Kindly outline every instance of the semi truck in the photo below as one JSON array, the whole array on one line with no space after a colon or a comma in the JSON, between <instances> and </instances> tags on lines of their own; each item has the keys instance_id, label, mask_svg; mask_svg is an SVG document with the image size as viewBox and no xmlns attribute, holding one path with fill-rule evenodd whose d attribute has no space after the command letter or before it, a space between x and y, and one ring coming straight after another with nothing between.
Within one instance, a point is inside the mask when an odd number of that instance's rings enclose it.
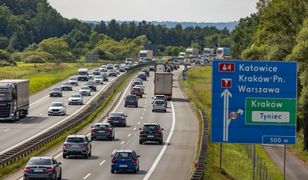
<instances>
[{"instance_id":1,"label":"semi truck","mask_svg":"<svg viewBox=\"0 0 308 180\"><path fill-rule=\"evenodd\" d=\"M157 72L155 73L154 84L154 95L165 95L168 101L172 99L172 95L173 77L173 73L165 72Z\"/></svg>"},{"instance_id":2,"label":"semi truck","mask_svg":"<svg viewBox=\"0 0 308 180\"><path fill-rule=\"evenodd\" d=\"M88 69L86 68L82 68L78 70L78 74L77 77L78 81L88 81L88 74L89 76Z\"/></svg>"},{"instance_id":3,"label":"semi truck","mask_svg":"<svg viewBox=\"0 0 308 180\"><path fill-rule=\"evenodd\" d=\"M231 52L230 48L224 47L219 47L216 52L217 58L218 59L223 59L227 60L231 59Z\"/></svg>"},{"instance_id":4,"label":"semi truck","mask_svg":"<svg viewBox=\"0 0 308 180\"><path fill-rule=\"evenodd\" d=\"M29 80L9 79L7 80L1 80L0 83L0 120L3 121L16 121L20 119L20 118L24 118L28 115L29 103Z\"/></svg>"},{"instance_id":5,"label":"semi truck","mask_svg":"<svg viewBox=\"0 0 308 180\"><path fill-rule=\"evenodd\" d=\"M194 58L198 57L199 53L199 49L193 48L187 48L185 52L186 56L189 58Z\"/></svg>"},{"instance_id":6,"label":"semi truck","mask_svg":"<svg viewBox=\"0 0 308 180\"><path fill-rule=\"evenodd\" d=\"M214 53L215 52L213 48L204 48L203 50L203 54L205 57L209 57L213 55Z\"/></svg>"},{"instance_id":7,"label":"semi truck","mask_svg":"<svg viewBox=\"0 0 308 180\"><path fill-rule=\"evenodd\" d=\"M138 58L139 58L139 63L142 63L151 62L153 58L153 51L151 50L140 50Z\"/></svg>"}]
</instances>

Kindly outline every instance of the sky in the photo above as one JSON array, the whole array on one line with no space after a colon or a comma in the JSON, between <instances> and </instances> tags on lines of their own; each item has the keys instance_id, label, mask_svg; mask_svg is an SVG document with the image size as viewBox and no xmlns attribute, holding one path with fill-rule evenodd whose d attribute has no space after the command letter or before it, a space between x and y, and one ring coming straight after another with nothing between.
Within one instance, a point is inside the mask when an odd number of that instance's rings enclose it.
<instances>
[{"instance_id":1,"label":"sky","mask_svg":"<svg viewBox=\"0 0 308 180\"><path fill-rule=\"evenodd\" d=\"M166 21L189 22L224 22L237 21L241 18L248 17L251 13L256 12L256 4L258 0L48 0L51 6L53 7L63 16L70 19L75 18L82 20L108 21L112 19L123 21L139 21L143 20L150 21Z\"/></svg>"}]
</instances>

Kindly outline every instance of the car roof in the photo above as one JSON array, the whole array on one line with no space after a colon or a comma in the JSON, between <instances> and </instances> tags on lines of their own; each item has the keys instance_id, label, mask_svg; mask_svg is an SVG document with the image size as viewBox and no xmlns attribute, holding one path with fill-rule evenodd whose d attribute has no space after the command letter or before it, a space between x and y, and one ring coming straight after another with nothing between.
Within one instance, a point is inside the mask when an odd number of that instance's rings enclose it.
<instances>
[{"instance_id":1,"label":"car roof","mask_svg":"<svg viewBox=\"0 0 308 180\"><path fill-rule=\"evenodd\" d=\"M110 123L106 122L99 122L97 123L93 124L95 125L112 125Z\"/></svg>"},{"instance_id":2,"label":"car roof","mask_svg":"<svg viewBox=\"0 0 308 180\"><path fill-rule=\"evenodd\" d=\"M85 138L87 136L85 135L80 135L77 134L73 135L68 135L67 138L75 138L73 137L81 138Z\"/></svg>"},{"instance_id":3,"label":"car roof","mask_svg":"<svg viewBox=\"0 0 308 180\"><path fill-rule=\"evenodd\" d=\"M48 156L37 156L29 158L32 160L35 159L54 159L52 157Z\"/></svg>"},{"instance_id":4,"label":"car roof","mask_svg":"<svg viewBox=\"0 0 308 180\"><path fill-rule=\"evenodd\" d=\"M157 123L151 122L153 123L145 123L142 125L160 125Z\"/></svg>"},{"instance_id":5,"label":"car roof","mask_svg":"<svg viewBox=\"0 0 308 180\"><path fill-rule=\"evenodd\" d=\"M71 96L74 95L80 95L81 97L81 94L79 93L75 93L71 94Z\"/></svg>"},{"instance_id":6,"label":"car roof","mask_svg":"<svg viewBox=\"0 0 308 180\"><path fill-rule=\"evenodd\" d=\"M50 104L54 104L58 103L65 104L62 102L53 102Z\"/></svg>"},{"instance_id":7,"label":"car roof","mask_svg":"<svg viewBox=\"0 0 308 180\"><path fill-rule=\"evenodd\" d=\"M131 153L135 151L128 149L126 150L115 150L114 153L122 152L126 152Z\"/></svg>"}]
</instances>

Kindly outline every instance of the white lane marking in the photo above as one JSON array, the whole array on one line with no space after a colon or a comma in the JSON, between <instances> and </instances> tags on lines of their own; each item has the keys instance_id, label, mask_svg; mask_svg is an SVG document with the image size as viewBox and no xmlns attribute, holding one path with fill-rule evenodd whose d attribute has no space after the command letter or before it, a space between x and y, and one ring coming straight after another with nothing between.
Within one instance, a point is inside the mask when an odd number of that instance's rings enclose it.
<instances>
[{"instance_id":1,"label":"white lane marking","mask_svg":"<svg viewBox=\"0 0 308 180\"><path fill-rule=\"evenodd\" d=\"M37 137L53 128L64 122L68 119L72 117L78 113L86 107L86 105L90 104L102 91L108 87L109 86L106 86L104 87L94 96L87 102L85 106L83 106L72 114L73 115L68 116L60 121L47 128L35 135L18 143L13 146L10 147L5 150L1 151L0 154L3 154L23 144ZM111 82L116 80L118 78L115 78L111 80L109 84L111 84Z\"/></svg>"},{"instance_id":2,"label":"white lane marking","mask_svg":"<svg viewBox=\"0 0 308 180\"><path fill-rule=\"evenodd\" d=\"M141 121L143 118L144 117L140 117Z\"/></svg>"},{"instance_id":3,"label":"white lane marking","mask_svg":"<svg viewBox=\"0 0 308 180\"><path fill-rule=\"evenodd\" d=\"M149 171L148 171L146 175L143 179L144 180L148 180L154 171L163 155L165 152L172 137L174 130L176 121L174 108L172 100L171 102L172 114L172 126L169 134L161 151L155 160Z\"/></svg>"},{"instance_id":4,"label":"white lane marking","mask_svg":"<svg viewBox=\"0 0 308 180\"><path fill-rule=\"evenodd\" d=\"M56 159L60 158L60 157L63 153L62 152L60 153L53 157Z\"/></svg>"},{"instance_id":5,"label":"white lane marking","mask_svg":"<svg viewBox=\"0 0 308 180\"><path fill-rule=\"evenodd\" d=\"M107 161L104 160L98 165L101 166Z\"/></svg>"},{"instance_id":6,"label":"white lane marking","mask_svg":"<svg viewBox=\"0 0 308 180\"><path fill-rule=\"evenodd\" d=\"M128 85L121 97L120 101L118 103L115 107L114 110L118 109L119 106L124 98L124 97L126 94L130 86L131 85Z\"/></svg>"},{"instance_id":7,"label":"white lane marking","mask_svg":"<svg viewBox=\"0 0 308 180\"><path fill-rule=\"evenodd\" d=\"M135 131L137 129L136 126L133 130Z\"/></svg>"},{"instance_id":8,"label":"white lane marking","mask_svg":"<svg viewBox=\"0 0 308 180\"><path fill-rule=\"evenodd\" d=\"M50 95L46 96L37 101L34 102L29 105L30 107L39 102L40 102L45 99L49 97L49 96Z\"/></svg>"},{"instance_id":9,"label":"white lane marking","mask_svg":"<svg viewBox=\"0 0 308 180\"><path fill-rule=\"evenodd\" d=\"M91 173L88 173L83 179L85 180L91 176Z\"/></svg>"},{"instance_id":10,"label":"white lane marking","mask_svg":"<svg viewBox=\"0 0 308 180\"><path fill-rule=\"evenodd\" d=\"M143 110L145 111L147 109L144 108Z\"/></svg>"},{"instance_id":11,"label":"white lane marking","mask_svg":"<svg viewBox=\"0 0 308 180\"><path fill-rule=\"evenodd\" d=\"M5 129L4 128L3 132L6 132L10 130L9 128Z\"/></svg>"},{"instance_id":12,"label":"white lane marking","mask_svg":"<svg viewBox=\"0 0 308 180\"><path fill-rule=\"evenodd\" d=\"M128 137L132 136L131 135L131 134L132 133L128 134Z\"/></svg>"},{"instance_id":13,"label":"white lane marking","mask_svg":"<svg viewBox=\"0 0 308 180\"><path fill-rule=\"evenodd\" d=\"M124 141L122 141L121 144L122 145L126 142Z\"/></svg>"},{"instance_id":14,"label":"white lane marking","mask_svg":"<svg viewBox=\"0 0 308 180\"><path fill-rule=\"evenodd\" d=\"M140 121L136 124L140 125Z\"/></svg>"}]
</instances>

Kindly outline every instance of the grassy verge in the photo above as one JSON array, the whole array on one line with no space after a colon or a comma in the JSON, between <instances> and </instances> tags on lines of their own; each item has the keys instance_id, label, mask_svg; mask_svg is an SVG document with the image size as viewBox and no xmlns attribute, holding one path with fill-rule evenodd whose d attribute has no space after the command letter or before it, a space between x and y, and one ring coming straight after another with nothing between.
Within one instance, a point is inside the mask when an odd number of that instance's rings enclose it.
<instances>
[{"instance_id":1,"label":"grassy verge","mask_svg":"<svg viewBox=\"0 0 308 180\"><path fill-rule=\"evenodd\" d=\"M31 157L36 156L43 154L47 152L54 146L61 144L69 134L74 134L78 132L92 122L108 107L109 103L113 101L113 98L115 98L115 95L121 91L127 84L130 80L136 73L139 69L132 71L123 81L118 82L114 89L115 89L104 101L94 112L81 123L75 127L67 131L63 134L54 140L49 143L48 143L37 150L31 153L10 165L0 169L0 179L2 179L7 175L24 167L27 162Z\"/></svg>"},{"instance_id":2,"label":"grassy verge","mask_svg":"<svg viewBox=\"0 0 308 180\"><path fill-rule=\"evenodd\" d=\"M92 68L100 66L94 63L60 63L62 64L46 63L35 64L31 63L18 63L17 66L0 67L0 79L30 79L30 94L33 94L42 90L56 83L61 81L74 74L76 74L79 68Z\"/></svg>"},{"instance_id":3,"label":"grassy verge","mask_svg":"<svg viewBox=\"0 0 308 180\"><path fill-rule=\"evenodd\" d=\"M208 153L207 157L208 159L205 171L205 179L252 179L252 164L251 160L246 153L245 146L240 144L223 144L223 152L222 169L219 169L219 144L216 144L209 142L208 147ZM208 120L210 120L211 107L211 74L212 70L211 67L197 67L189 70L187 74L187 81L180 81L181 86L185 93L188 97L193 103L196 108L196 112L199 109L204 109L206 113ZM280 171L270 159L262 147L263 146L257 146L257 152L265 161L266 166L272 175L272 179L281 179L282 176ZM209 128L210 126L210 121L209 122ZM195 113L199 114L198 112Z\"/></svg>"},{"instance_id":4,"label":"grassy verge","mask_svg":"<svg viewBox=\"0 0 308 180\"><path fill-rule=\"evenodd\" d=\"M304 147L304 138L303 129L302 129L298 132L297 133L296 140L296 144L294 145L289 145L287 146L289 151L290 151L296 156L302 160L307 164L308 164L308 153L307 151L303 151Z\"/></svg>"}]
</instances>

